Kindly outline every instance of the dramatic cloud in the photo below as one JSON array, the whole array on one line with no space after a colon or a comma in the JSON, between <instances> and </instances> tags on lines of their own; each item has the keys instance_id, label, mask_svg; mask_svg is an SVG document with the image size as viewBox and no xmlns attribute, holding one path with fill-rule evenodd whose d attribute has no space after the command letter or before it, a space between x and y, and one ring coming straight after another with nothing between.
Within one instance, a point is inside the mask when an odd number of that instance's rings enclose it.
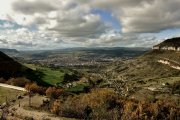
<instances>
[{"instance_id":1,"label":"dramatic cloud","mask_svg":"<svg viewBox=\"0 0 180 120\"><path fill-rule=\"evenodd\" d=\"M145 35L129 34L121 34L114 31L110 31L107 33L105 33L100 36L99 37L99 38L94 39L90 39L87 43L86 41L86 46L97 47L97 46L104 47L148 47L152 46L156 43L157 43L156 37L152 35L147 35L143 36Z\"/></svg>"},{"instance_id":2,"label":"dramatic cloud","mask_svg":"<svg viewBox=\"0 0 180 120\"><path fill-rule=\"evenodd\" d=\"M91 9L86 5L82 5L77 2L70 0L63 1L55 0L47 1L49 0L15 0L15 1L11 3L12 10L5 16L9 16L5 19L18 23L19 25L28 26L36 26L38 29L43 30L55 31L65 36L71 37L82 36L86 36L88 37L89 35L102 33L107 29L110 27L100 19L102 18L99 15L91 13Z\"/></svg>"},{"instance_id":3,"label":"dramatic cloud","mask_svg":"<svg viewBox=\"0 0 180 120\"><path fill-rule=\"evenodd\" d=\"M41 48L46 49L68 47L76 47L80 46L83 47L107 46L112 47L110 46L138 47L143 46L150 47L160 41L156 40L167 36L161 34L161 31L167 30L171 30L175 28L180 28L180 0L87 0L89 1L81 0L5 0L1 1L0 8L0 47L15 47L19 49L37 49ZM158 35L164 36L160 38ZM180 32L175 32L179 35ZM173 32L171 31L171 37Z\"/></svg>"},{"instance_id":4,"label":"dramatic cloud","mask_svg":"<svg viewBox=\"0 0 180 120\"><path fill-rule=\"evenodd\" d=\"M23 14L26 14L31 15L37 13L46 13L52 11L54 11L58 9L58 4L55 3L59 3L55 0L51 0L51 2L50 2L46 0L40 0L32 1L22 0L20 1L21 0L13 2L12 6L13 10Z\"/></svg>"},{"instance_id":5,"label":"dramatic cloud","mask_svg":"<svg viewBox=\"0 0 180 120\"><path fill-rule=\"evenodd\" d=\"M111 10L115 16L117 16L122 26L122 31L126 33L139 32L137 33L152 32L160 32L158 31L174 28L180 28L180 1L178 0L106 0L98 1L93 0L90 4L95 7L99 7L106 10Z\"/></svg>"}]
</instances>

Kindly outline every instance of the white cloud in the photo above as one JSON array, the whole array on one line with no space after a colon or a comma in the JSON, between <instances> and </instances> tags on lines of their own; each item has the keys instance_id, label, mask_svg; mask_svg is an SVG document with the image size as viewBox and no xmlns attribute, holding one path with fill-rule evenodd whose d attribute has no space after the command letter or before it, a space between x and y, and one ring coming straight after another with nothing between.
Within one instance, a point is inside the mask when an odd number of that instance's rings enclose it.
<instances>
[{"instance_id":1,"label":"white cloud","mask_svg":"<svg viewBox=\"0 0 180 120\"><path fill-rule=\"evenodd\" d=\"M157 32L168 29L175 28L180 28L180 4L180 0L108 0L98 1L93 0L87 4L91 4L93 7L99 7L103 9L110 10L112 11L114 15L118 18L122 26L122 31L126 33L132 33L137 32L135 33L153 32Z\"/></svg>"},{"instance_id":2,"label":"white cloud","mask_svg":"<svg viewBox=\"0 0 180 120\"><path fill-rule=\"evenodd\" d=\"M7 9L9 10L5 12L6 19L10 21L15 22L20 25L26 26L30 26L35 25L38 29L42 30L55 31L65 36L75 37L78 36L86 36L94 34L98 34L103 32L110 27L102 21L99 15L92 14L90 10L91 10L89 6L80 4L71 0L62 1L58 0L50 0L52 1L46 0L13 0L11 3L9 2L10 7L8 7L12 9ZM11 0L6 0L9 1Z\"/></svg>"},{"instance_id":3,"label":"white cloud","mask_svg":"<svg viewBox=\"0 0 180 120\"><path fill-rule=\"evenodd\" d=\"M5 28L3 29L9 28L13 28L14 26L15 25L7 22L6 22L2 24L0 24L0 28L2 29Z\"/></svg>"},{"instance_id":4,"label":"white cloud","mask_svg":"<svg viewBox=\"0 0 180 120\"><path fill-rule=\"evenodd\" d=\"M6 37L0 40L1 46L17 47L20 49L32 48L33 49L43 48L45 49L51 46L52 48L73 46L121 46L151 46L156 42L154 36L156 35L148 36L142 36L141 33L155 32L159 32L163 30L174 28L180 28L180 0L98 0L100 1L94 0L87 1L81 0L15 0L5 0L0 2L0 20L5 20L5 22L0 23L0 33ZM100 14L93 14L92 10L97 8L106 10L112 13L119 21L121 25L123 33L114 32L112 27L101 18ZM20 26L16 28L18 24Z\"/></svg>"},{"instance_id":5,"label":"white cloud","mask_svg":"<svg viewBox=\"0 0 180 120\"><path fill-rule=\"evenodd\" d=\"M122 31L127 33L130 32L158 32L162 30L173 28L180 28L180 20L179 22L180 16L180 0L109 0L103 0L99 1L95 0L88 1L76 0L78 1L68 0L50 0L52 1L46 0L7 0L2 3L0 9L0 15L2 19L2 16L6 17L6 19L12 20L22 25L29 25L36 24L39 28L44 29L53 30L69 35L69 34L82 35L74 32L74 28L75 29L80 32L85 31L84 29L91 34L93 24L95 27L98 23L100 28L97 29L93 27L94 30L100 32L102 28L107 27L102 21L99 21L98 15L91 15L90 10L93 8L100 8L112 11L114 15L118 18L122 26ZM97 20L92 22L92 18L93 19ZM91 19L87 19L88 16ZM85 35L88 33L84 33Z\"/></svg>"}]
</instances>

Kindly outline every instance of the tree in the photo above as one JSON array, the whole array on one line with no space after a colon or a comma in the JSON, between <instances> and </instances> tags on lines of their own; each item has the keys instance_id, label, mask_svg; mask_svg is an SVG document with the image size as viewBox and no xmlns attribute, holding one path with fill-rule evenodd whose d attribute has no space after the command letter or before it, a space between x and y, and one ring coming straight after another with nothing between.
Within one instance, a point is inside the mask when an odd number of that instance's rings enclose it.
<instances>
[{"instance_id":1,"label":"tree","mask_svg":"<svg viewBox=\"0 0 180 120\"><path fill-rule=\"evenodd\" d=\"M50 97L51 98L57 98L62 94L63 90L58 88L53 87L49 87L46 91L46 95Z\"/></svg>"}]
</instances>

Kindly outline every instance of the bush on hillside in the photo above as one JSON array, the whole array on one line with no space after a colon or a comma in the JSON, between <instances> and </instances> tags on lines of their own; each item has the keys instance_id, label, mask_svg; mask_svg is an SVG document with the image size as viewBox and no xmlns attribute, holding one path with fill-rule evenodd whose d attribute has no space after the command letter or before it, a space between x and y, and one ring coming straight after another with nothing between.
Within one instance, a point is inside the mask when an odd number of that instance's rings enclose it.
<instances>
[{"instance_id":1,"label":"bush on hillside","mask_svg":"<svg viewBox=\"0 0 180 120\"><path fill-rule=\"evenodd\" d=\"M30 80L27 79L23 77L18 77L20 78L11 78L5 83L16 86L23 87L27 84L30 83Z\"/></svg>"},{"instance_id":2,"label":"bush on hillside","mask_svg":"<svg viewBox=\"0 0 180 120\"><path fill-rule=\"evenodd\" d=\"M178 81L176 82L171 85L170 86L170 87L172 91L171 90L172 94L180 94L180 81Z\"/></svg>"},{"instance_id":3,"label":"bush on hillside","mask_svg":"<svg viewBox=\"0 0 180 120\"><path fill-rule=\"evenodd\" d=\"M3 78L0 78L0 83L5 83L7 81Z\"/></svg>"},{"instance_id":4,"label":"bush on hillside","mask_svg":"<svg viewBox=\"0 0 180 120\"><path fill-rule=\"evenodd\" d=\"M67 74L67 72L64 76L62 83L67 83L75 81L78 81L80 77L76 74Z\"/></svg>"},{"instance_id":5,"label":"bush on hillside","mask_svg":"<svg viewBox=\"0 0 180 120\"><path fill-rule=\"evenodd\" d=\"M49 87L46 91L47 92L45 92L48 97L57 99L61 94L62 96L63 90L58 88L53 87Z\"/></svg>"},{"instance_id":6,"label":"bush on hillside","mask_svg":"<svg viewBox=\"0 0 180 120\"><path fill-rule=\"evenodd\" d=\"M109 103L117 98L117 96L114 92L114 91L106 89L94 89L96 90L92 90L90 93L77 95L73 97L69 96L64 102L62 102L58 100L53 103L51 111L61 116L69 117L80 118L84 118L86 115L86 111L84 110L88 107L87 106L93 110L97 110L98 109L102 106L106 106L105 110L106 109L108 109L110 105Z\"/></svg>"},{"instance_id":7,"label":"bush on hillside","mask_svg":"<svg viewBox=\"0 0 180 120\"><path fill-rule=\"evenodd\" d=\"M40 86L39 86L35 83L29 83L25 85L26 90L28 90L28 91L33 93L37 93L41 95L45 95L45 92L47 88Z\"/></svg>"},{"instance_id":8,"label":"bush on hillside","mask_svg":"<svg viewBox=\"0 0 180 120\"><path fill-rule=\"evenodd\" d=\"M74 96L70 96L65 100L64 101L60 99L54 101L51 108L51 112L52 112L58 115L66 117L70 117L80 119L85 119L87 116L87 108L89 108L89 116L88 114L89 119L98 119L119 120L158 120L162 119L167 120L175 120L180 118L180 112L177 104L167 101L157 101L154 103L144 102L140 102L132 100L128 100L121 98L119 98L117 94L112 90L108 89L97 89L93 90L89 93L84 94L84 93Z\"/></svg>"}]
</instances>

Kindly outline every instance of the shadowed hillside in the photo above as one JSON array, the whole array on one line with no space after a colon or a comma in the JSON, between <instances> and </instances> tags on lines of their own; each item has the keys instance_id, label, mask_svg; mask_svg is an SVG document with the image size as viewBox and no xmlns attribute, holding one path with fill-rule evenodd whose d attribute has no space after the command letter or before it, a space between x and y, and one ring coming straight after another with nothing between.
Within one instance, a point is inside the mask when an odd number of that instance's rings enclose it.
<instances>
[{"instance_id":1,"label":"shadowed hillside","mask_svg":"<svg viewBox=\"0 0 180 120\"><path fill-rule=\"evenodd\" d=\"M0 67L1 65L0 70L0 77L3 77L7 79L7 78L14 77L22 76L25 71L31 71L31 69L29 69L23 66L17 62L15 61L11 58L4 54L5 53L0 52Z\"/></svg>"},{"instance_id":2,"label":"shadowed hillside","mask_svg":"<svg viewBox=\"0 0 180 120\"><path fill-rule=\"evenodd\" d=\"M7 80L10 78L24 77L32 81L36 81L38 84L47 86L48 84L44 82L41 80L43 76L43 73L39 72L40 71L35 71L29 68L22 65L8 56L2 52L0 52L0 79L1 77Z\"/></svg>"}]
</instances>

